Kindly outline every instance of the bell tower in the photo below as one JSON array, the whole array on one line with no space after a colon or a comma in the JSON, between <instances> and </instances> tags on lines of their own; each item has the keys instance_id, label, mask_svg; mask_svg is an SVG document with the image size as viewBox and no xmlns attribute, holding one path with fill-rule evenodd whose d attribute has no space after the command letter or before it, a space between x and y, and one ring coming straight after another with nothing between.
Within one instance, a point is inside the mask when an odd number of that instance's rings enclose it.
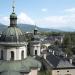
<instances>
[{"instance_id":1,"label":"bell tower","mask_svg":"<svg viewBox=\"0 0 75 75\"><path fill-rule=\"evenodd\" d=\"M34 35L37 35L38 30L36 26L35 24Z\"/></svg>"},{"instance_id":2,"label":"bell tower","mask_svg":"<svg viewBox=\"0 0 75 75\"><path fill-rule=\"evenodd\" d=\"M17 15L15 13L15 9L14 11L15 7L15 1L13 0L13 5L12 6L13 10L11 15L10 16L10 27L16 27L17 23Z\"/></svg>"}]
</instances>

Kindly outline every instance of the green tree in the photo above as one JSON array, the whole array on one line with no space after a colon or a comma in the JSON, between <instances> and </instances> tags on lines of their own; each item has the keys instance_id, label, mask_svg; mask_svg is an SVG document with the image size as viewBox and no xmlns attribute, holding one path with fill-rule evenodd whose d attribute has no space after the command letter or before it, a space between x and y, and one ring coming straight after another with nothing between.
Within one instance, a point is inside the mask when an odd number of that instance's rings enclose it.
<instances>
[{"instance_id":1,"label":"green tree","mask_svg":"<svg viewBox=\"0 0 75 75\"><path fill-rule=\"evenodd\" d=\"M70 47L71 45L71 39L70 35L66 34L63 40L62 46L63 45L65 47Z\"/></svg>"},{"instance_id":2,"label":"green tree","mask_svg":"<svg viewBox=\"0 0 75 75\"><path fill-rule=\"evenodd\" d=\"M68 54L68 58L69 57L73 55L72 48L64 48L64 52Z\"/></svg>"}]
</instances>

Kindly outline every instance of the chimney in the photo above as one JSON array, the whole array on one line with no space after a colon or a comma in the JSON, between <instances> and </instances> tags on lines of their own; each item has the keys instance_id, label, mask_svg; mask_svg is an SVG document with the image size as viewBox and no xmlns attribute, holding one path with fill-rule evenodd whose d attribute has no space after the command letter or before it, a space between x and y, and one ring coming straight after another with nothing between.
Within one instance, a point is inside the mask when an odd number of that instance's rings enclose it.
<instances>
[{"instance_id":1,"label":"chimney","mask_svg":"<svg viewBox=\"0 0 75 75\"><path fill-rule=\"evenodd\" d=\"M67 54L65 55L66 57L67 59Z\"/></svg>"},{"instance_id":2,"label":"chimney","mask_svg":"<svg viewBox=\"0 0 75 75\"><path fill-rule=\"evenodd\" d=\"M54 56L55 52L55 51L53 51L52 53Z\"/></svg>"},{"instance_id":3,"label":"chimney","mask_svg":"<svg viewBox=\"0 0 75 75\"><path fill-rule=\"evenodd\" d=\"M45 60L47 56L47 55L48 54L44 54L43 56Z\"/></svg>"},{"instance_id":4,"label":"chimney","mask_svg":"<svg viewBox=\"0 0 75 75\"><path fill-rule=\"evenodd\" d=\"M69 60L72 65L72 58L69 59Z\"/></svg>"}]
</instances>

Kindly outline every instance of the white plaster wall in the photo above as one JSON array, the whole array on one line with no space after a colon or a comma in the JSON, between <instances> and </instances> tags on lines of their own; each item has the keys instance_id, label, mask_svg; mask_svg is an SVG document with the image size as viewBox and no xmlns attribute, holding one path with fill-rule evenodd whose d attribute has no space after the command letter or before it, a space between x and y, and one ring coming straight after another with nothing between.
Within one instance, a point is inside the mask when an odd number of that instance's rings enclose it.
<instances>
[{"instance_id":1,"label":"white plaster wall","mask_svg":"<svg viewBox=\"0 0 75 75\"><path fill-rule=\"evenodd\" d=\"M30 53L33 57L35 54L35 50L37 50L37 55L40 56L41 54L40 55L41 51L41 45L39 44L34 45L36 44L34 44L30 46Z\"/></svg>"},{"instance_id":2,"label":"white plaster wall","mask_svg":"<svg viewBox=\"0 0 75 75\"><path fill-rule=\"evenodd\" d=\"M62 69L60 70L52 70L52 75L67 75L68 74L75 75L75 69L63 69L65 70ZM57 72L58 71L60 72ZM68 71L70 72L67 72Z\"/></svg>"},{"instance_id":3,"label":"white plaster wall","mask_svg":"<svg viewBox=\"0 0 75 75\"><path fill-rule=\"evenodd\" d=\"M6 60L7 58L7 49L4 49L3 52L3 60Z\"/></svg>"},{"instance_id":4,"label":"white plaster wall","mask_svg":"<svg viewBox=\"0 0 75 75\"><path fill-rule=\"evenodd\" d=\"M32 71L26 74L23 75L39 75L36 73L38 73L37 69L32 69L34 70L30 70Z\"/></svg>"},{"instance_id":5,"label":"white plaster wall","mask_svg":"<svg viewBox=\"0 0 75 75\"><path fill-rule=\"evenodd\" d=\"M28 74L31 75L37 75L38 74L38 70L36 69L32 69L30 73Z\"/></svg>"},{"instance_id":6,"label":"white plaster wall","mask_svg":"<svg viewBox=\"0 0 75 75\"><path fill-rule=\"evenodd\" d=\"M14 53L14 60L16 60L16 48L8 48L7 50L7 54L6 57L8 57L4 60L10 60L11 58L11 51L15 52ZM4 58L5 58L5 57L4 56Z\"/></svg>"},{"instance_id":7,"label":"white plaster wall","mask_svg":"<svg viewBox=\"0 0 75 75\"><path fill-rule=\"evenodd\" d=\"M1 47L0 50L0 59L1 57L1 50L3 50L3 54L4 60L10 60L11 58L11 51L15 52L14 53L14 60L21 60L21 52L24 51L24 58L28 57L27 56L27 46L24 46L20 47L7 47L9 48L5 47L7 48Z\"/></svg>"},{"instance_id":8,"label":"white plaster wall","mask_svg":"<svg viewBox=\"0 0 75 75\"><path fill-rule=\"evenodd\" d=\"M2 46L0 46L0 60L1 58L1 52L3 49L3 58L6 59L6 58L7 52L6 54L7 50L8 49L6 49Z\"/></svg>"},{"instance_id":9,"label":"white plaster wall","mask_svg":"<svg viewBox=\"0 0 75 75\"><path fill-rule=\"evenodd\" d=\"M27 46L24 46L17 49L18 51L19 49L19 60L21 60L21 52L24 51L24 58L28 57L27 56ZM17 52L17 54L18 54L18 53Z\"/></svg>"}]
</instances>

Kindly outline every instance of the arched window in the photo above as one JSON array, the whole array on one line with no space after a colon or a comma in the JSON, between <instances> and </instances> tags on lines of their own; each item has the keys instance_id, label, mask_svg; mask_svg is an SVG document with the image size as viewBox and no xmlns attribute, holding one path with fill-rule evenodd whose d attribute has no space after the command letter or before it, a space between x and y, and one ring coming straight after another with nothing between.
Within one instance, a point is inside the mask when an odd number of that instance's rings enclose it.
<instances>
[{"instance_id":1,"label":"arched window","mask_svg":"<svg viewBox=\"0 0 75 75\"><path fill-rule=\"evenodd\" d=\"M1 50L1 60L3 60L3 50Z\"/></svg>"},{"instance_id":2,"label":"arched window","mask_svg":"<svg viewBox=\"0 0 75 75\"><path fill-rule=\"evenodd\" d=\"M21 59L24 59L24 51L22 51L21 54Z\"/></svg>"},{"instance_id":3,"label":"arched window","mask_svg":"<svg viewBox=\"0 0 75 75\"><path fill-rule=\"evenodd\" d=\"M14 51L11 51L11 60L14 60Z\"/></svg>"},{"instance_id":4,"label":"arched window","mask_svg":"<svg viewBox=\"0 0 75 75\"><path fill-rule=\"evenodd\" d=\"M35 55L37 55L37 50L35 50Z\"/></svg>"}]
</instances>

